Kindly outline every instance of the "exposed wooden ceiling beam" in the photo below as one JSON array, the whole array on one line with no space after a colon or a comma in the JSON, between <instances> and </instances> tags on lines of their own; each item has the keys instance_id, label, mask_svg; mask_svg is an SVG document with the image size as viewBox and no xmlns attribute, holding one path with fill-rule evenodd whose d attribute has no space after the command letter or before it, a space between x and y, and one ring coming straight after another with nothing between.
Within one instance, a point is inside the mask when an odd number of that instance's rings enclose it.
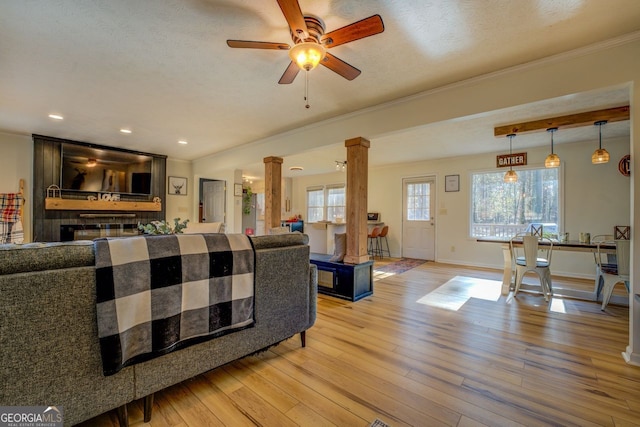
<instances>
[{"instance_id":1,"label":"exposed wooden ceiling beam","mask_svg":"<svg viewBox=\"0 0 640 427\"><path fill-rule=\"evenodd\" d=\"M545 130L555 127L559 129L564 129L583 126L592 125L597 121L606 120L609 122L614 122L626 120L630 118L629 106L624 106L574 114L558 117L543 119L527 122L494 127L494 136L500 137L512 134L521 134Z\"/></svg>"}]
</instances>

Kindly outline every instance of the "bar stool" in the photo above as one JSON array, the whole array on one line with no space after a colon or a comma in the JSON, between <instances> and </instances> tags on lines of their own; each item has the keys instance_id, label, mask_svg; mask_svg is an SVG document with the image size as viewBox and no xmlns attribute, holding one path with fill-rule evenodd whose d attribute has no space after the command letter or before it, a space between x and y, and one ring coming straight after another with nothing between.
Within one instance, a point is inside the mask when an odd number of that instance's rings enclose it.
<instances>
[{"instance_id":1,"label":"bar stool","mask_svg":"<svg viewBox=\"0 0 640 427\"><path fill-rule=\"evenodd\" d=\"M368 254L375 258L376 255L381 256L380 248L379 244L378 237L380 233L380 227L374 227L368 235Z\"/></svg>"},{"instance_id":2,"label":"bar stool","mask_svg":"<svg viewBox=\"0 0 640 427\"><path fill-rule=\"evenodd\" d=\"M390 251L388 243L388 239L387 237L389 226L385 225L378 236L378 241L379 245L380 255L382 257L384 256L384 252L388 252L387 253L390 258ZM382 245L382 240L383 238L386 245L386 249L385 251L383 244Z\"/></svg>"}]
</instances>

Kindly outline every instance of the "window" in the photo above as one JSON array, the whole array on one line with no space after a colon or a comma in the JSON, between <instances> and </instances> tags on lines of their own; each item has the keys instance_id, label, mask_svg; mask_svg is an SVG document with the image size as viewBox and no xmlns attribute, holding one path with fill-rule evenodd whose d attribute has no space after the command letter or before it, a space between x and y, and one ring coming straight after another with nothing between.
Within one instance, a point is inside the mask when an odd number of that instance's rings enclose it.
<instances>
[{"instance_id":1,"label":"window","mask_svg":"<svg viewBox=\"0 0 640 427\"><path fill-rule=\"evenodd\" d=\"M315 222L323 220L324 214L324 187L316 187L312 188L307 188L307 222Z\"/></svg>"},{"instance_id":2,"label":"window","mask_svg":"<svg viewBox=\"0 0 640 427\"><path fill-rule=\"evenodd\" d=\"M429 182L418 182L412 183L410 182L406 184L406 200L407 204L406 209L406 219L409 221L426 221L430 220L430 194L431 186Z\"/></svg>"},{"instance_id":3,"label":"window","mask_svg":"<svg viewBox=\"0 0 640 427\"><path fill-rule=\"evenodd\" d=\"M560 226L559 168L531 168L533 169L517 170L518 178L517 183L503 183L504 171L480 172L471 174L471 195L470 236L475 237L484 237L509 238L518 233L523 232L533 223L544 223L543 233L548 237L553 237Z\"/></svg>"},{"instance_id":4,"label":"window","mask_svg":"<svg viewBox=\"0 0 640 427\"><path fill-rule=\"evenodd\" d=\"M307 188L307 222L316 222L326 220L334 222L338 216L344 219L346 210L346 193L344 184L333 185L312 187Z\"/></svg>"},{"instance_id":5,"label":"window","mask_svg":"<svg viewBox=\"0 0 640 427\"><path fill-rule=\"evenodd\" d=\"M326 190L327 192L327 213L326 218L330 221L335 222L337 217L345 218L346 197L345 196L345 185L341 185L339 186L328 186Z\"/></svg>"}]
</instances>

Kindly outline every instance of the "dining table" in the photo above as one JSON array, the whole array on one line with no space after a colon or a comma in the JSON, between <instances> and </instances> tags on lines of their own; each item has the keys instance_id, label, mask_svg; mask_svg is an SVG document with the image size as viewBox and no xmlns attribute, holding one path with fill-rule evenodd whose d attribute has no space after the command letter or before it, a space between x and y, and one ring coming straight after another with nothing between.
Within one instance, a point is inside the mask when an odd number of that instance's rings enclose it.
<instances>
[{"instance_id":1,"label":"dining table","mask_svg":"<svg viewBox=\"0 0 640 427\"><path fill-rule=\"evenodd\" d=\"M614 242L589 243L571 240L567 241L551 240L552 248L553 251L563 251L596 253L599 247L600 253L609 254L616 254L616 247ZM514 268L511 250L511 240L506 240L502 238L477 238L476 242L496 243L501 244L503 253L504 265L503 277L501 291L502 295L508 295L514 286L513 279L513 272ZM563 296L593 301L597 301L598 297L597 292L598 284L594 281L594 285L593 290L576 289L564 287L561 289L554 289L554 295ZM614 295L611 299L611 302L623 305L628 305L628 298ZM520 290L539 290L539 286L522 284ZM538 245L543 247L551 245L548 240L541 240ZM522 241L514 238L513 243L515 247L522 246ZM594 261L594 273L595 271L595 259Z\"/></svg>"}]
</instances>

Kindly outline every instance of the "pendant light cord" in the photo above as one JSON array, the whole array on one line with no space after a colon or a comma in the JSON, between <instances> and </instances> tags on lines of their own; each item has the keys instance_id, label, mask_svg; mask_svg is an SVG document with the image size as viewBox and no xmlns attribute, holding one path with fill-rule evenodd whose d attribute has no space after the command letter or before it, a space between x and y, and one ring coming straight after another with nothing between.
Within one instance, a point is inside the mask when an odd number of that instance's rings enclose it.
<instances>
[{"instance_id":1,"label":"pendant light cord","mask_svg":"<svg viewBox=\"0 0 640 427\"><path fill-rule=\"evenodd\" d=\"M608 121L606 120L601 120L594 123L594 124L598 126L599 130L599 148L601 151L602 147L602 126L608 123Z\"/></svg>"},{"instance_id":2,"label":"pendant light cord","mask_svg":"<svg viewBox=\"0 0 640 427\"><path fill-rule=\"evenodd\" d=\"M513 134L509 134L511 135L508 135L510 143L510 155L509 162L510 170L512 170L512 140L515 135Z\"/></svg>"}]
</instances>

